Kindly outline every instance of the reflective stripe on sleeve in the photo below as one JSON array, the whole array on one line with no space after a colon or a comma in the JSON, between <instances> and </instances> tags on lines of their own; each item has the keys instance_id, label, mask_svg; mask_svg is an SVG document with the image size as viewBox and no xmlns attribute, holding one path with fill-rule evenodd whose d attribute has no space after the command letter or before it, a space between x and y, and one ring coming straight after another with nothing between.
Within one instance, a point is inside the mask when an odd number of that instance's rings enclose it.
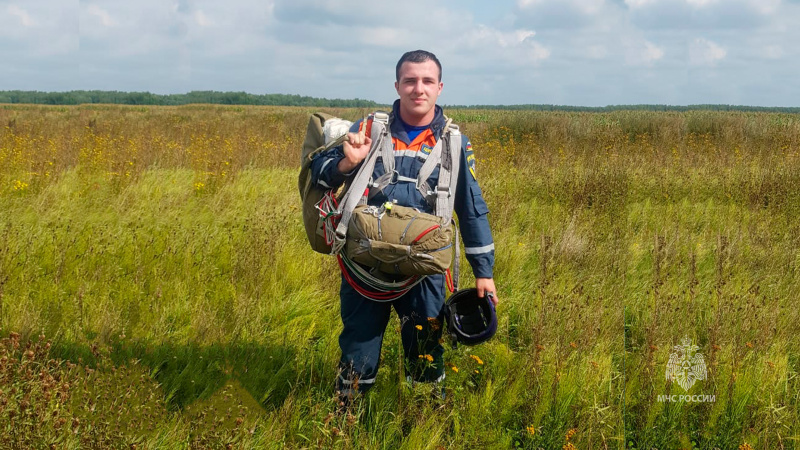
<instances>
[{"instance_id":1,"label":"reflective stripe on sleeve","mask_svg":"<svg viewBox=\"0 0 800 450\"><path fill-rule=\"evenodd\" d=\"M493 242L492 244L486 246L478 247L465 247L465 254L472 255L483 254L495 250L495 246Z\"/></svg>"},{"instance_id":2,"label":"reflective stripe on sleeve","mask_svg":"<svg viewBox=\"0 0 800 450\"><path fill-rule=\"evenodd\" d=\"M320 170L320 172L323 172L328 164L333 160L331 159L327 159L323 164Z\"/></svg>"}]
</instances>

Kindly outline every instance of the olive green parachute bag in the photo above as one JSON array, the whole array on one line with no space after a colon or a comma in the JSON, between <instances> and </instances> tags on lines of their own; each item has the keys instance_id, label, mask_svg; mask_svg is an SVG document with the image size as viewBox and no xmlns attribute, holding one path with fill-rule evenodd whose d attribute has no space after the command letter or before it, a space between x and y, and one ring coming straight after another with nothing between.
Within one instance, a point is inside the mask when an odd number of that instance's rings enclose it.
<instances>
[{"instance_id":1,"label":"olive green parachute bag","mask_svg":"<svg viewBox=\"0 0 800 450\"><path fill-rule=\"evenodd\" d=\"M380 207L363 205L357 206L350 221L344 252L349 259L388 274L397 275L430 275L445 272L449 267L453 257L453 227L451 222L444 218L419 212L413 208L387 203Z\"/></svg>"},{"instance_id":2,"label":"olive green parachute bag","mask_svg":"<svg viewBox=\"0 0 800 450\"><path fill-rule=\"evenodd\" d=\"M298 180L298 186L302 203L303 220L308 240L313 250L325 254L330 254L332 249L332 239L326 235L325 224L328 212L324 212L320 209L321 203L329 203L334 210L349 185L348 181L335 191L311 182L311 163L315 156L329 149L342 144L346 138L347 132L351 123L325 113L315 113L310 116L301 156L301 168Z\"/></svg>"}]
</instances>

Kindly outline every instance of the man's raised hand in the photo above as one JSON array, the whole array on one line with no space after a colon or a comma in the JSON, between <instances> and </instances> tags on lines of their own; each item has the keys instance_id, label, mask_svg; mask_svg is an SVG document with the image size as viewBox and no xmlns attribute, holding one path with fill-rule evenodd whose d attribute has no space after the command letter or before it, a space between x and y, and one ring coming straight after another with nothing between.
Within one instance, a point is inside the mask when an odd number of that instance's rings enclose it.
<instances>
[{"instance_id":1,"label":"man's raised hand","mask_svg":"<svg viewBox=\"0 0 800 450\"><path fill-rule=\"evenodd\" d=\"M345 158L340 161L338 167L339 171L343 173L349 173L360 163L364 160L369 152L372 142L371 138L366 135L366 126L363 122L361 129L358 133L348 133L343 146Z\"/></svg>"}]
</instances>

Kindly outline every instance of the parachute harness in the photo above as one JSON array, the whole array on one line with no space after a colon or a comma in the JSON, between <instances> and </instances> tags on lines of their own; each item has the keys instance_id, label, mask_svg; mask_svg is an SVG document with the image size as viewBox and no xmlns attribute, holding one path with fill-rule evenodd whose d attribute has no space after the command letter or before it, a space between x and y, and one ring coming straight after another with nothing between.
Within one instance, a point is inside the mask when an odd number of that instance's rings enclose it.
<instances>
[{"instance_id":1,"label":"parachute harness","mask_svg":"<svg viewBox=\"0 0 800 450\"><path fill-rule=\"evenodd\" d=\"M366 204L370 190L372 169L380 153L388 172L395 174L393 148L388 130L389 115L378 111L373 115L373 126L372 133L373 147L355 178L350 189L341 200L341 205L337 201L332 190L328 191L317 205L323 222L323 229L326 243L332 246L331 254L335 254L343 276L347 283L361 295L374 301L384 302L396 300L425 279L426 275L414 275L402 280L394 282L381 279L375 276L358 264L350 260L342 250L345 243L349 222L356 204ZM455 151L460 150L460 134L457 128L449 118L444 129L449 131L443 138L448 140L450 152L441 152L442 142L438 143L428 161L420 171L419 179L410 179L406 181L417 181L419 190L425 195L433 193L424 182L432 172L436 162L440 157L447 162L440 166L440 180L445 179L445 183L437 188L435 204L436 215L452 220L454 195L451 191L451 174L458 174L458 160ZM455 291L459 273L458 231L456 227L455 244L456 248L455 275L448 269L445 274L446 286L451 293ZM425 231L414 240L415 242L434 228ZM454 140L456 150L452 150L454 144L449 140ZM453 188L456 177L452 176Z\"/></svg>"}]
</instances>

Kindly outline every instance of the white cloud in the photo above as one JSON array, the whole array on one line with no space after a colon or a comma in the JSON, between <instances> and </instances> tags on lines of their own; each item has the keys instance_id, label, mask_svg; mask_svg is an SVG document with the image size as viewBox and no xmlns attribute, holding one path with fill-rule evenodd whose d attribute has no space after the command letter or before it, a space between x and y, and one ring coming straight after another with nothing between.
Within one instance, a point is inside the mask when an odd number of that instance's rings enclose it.
<instances>
[{"instance_id":1,"label":"white cloud","mask_svg":"<svg viewBox=\"0 0 800 450\"><path fill-rule=\"evenodd\" d=\"M638 8L645 7L656 2L658 0L624 0L624 3L630 8Z\"/></svg>"},{"instance_id":2,"label":"white cloud","mask_svg":"<svg viewBox=\"0 0 800 450\"><path fill-rule=\"evenodd\" d=\"M749 3L759 12L764 15L770 15L775 13L778 9L781 3L781 0L750 0Z\"/></svg>"},{"instance_id":3,"label":"white cloud","mask_svg":"<svg viewBox=\"0 0 800 450\"><path fill-rule=\"evenodd\" d=\"M538 43L532 42L530 48L526 52L529 61L535 63L548 59L551 55L551 51L549 49Z\"/></svg>"},{"instance_id":4,"label":"white cloud","mask_svg":"<svg viewBox=\"0 0 800 450\"><path fill-rule=\"evenodd\" d=\"M656 2L656 0L625 0L625 4L630 8L641 8L652 4Z\"/></svg>"},{"instance_id":5,"label":"white cloud","mask_svg":"<svg viewBox=\"0 0 800 450\"><path fill-rule=\"evenodd\" d=\"M692 6L695 7L701 8L718 2L720 0L686 0L687 3Z\"/></svg>"},{"instance_id":6,"label":"white cloud","mask_svg":"<svg viewBox=\"0 0 800 450\"><path fill-rule=\"evenodd\" d=\"M594 14L599 12L605 5L605 0L518 0L517 5L519 9L528 9L542 6L559 4L562 5L566 5L584 14Z\"/></svg>"},{"instance_id":7,"label":"white cloud","mask_svg":"<svg viewBox=\"0 0 800 450\"><path fill-rule=\"evenodd\" d=\"M642 59L647 63L651 63L656 61L660 59L664 56L664 51L651 42L645 42L644 44L645 48L642 54Z\"/></svg>"},{"instance_id":8,"label":"white cloud","mask_svg":"<svg viewBox=\"0 0 800 450\"><path fill-rule=\"evenodd\" d=\"M592 59L603 59L607 57L609 53L607 47L603 45L590 45L586 50L586 56Z\"/></svg>"},{"instance_id":9,"label":"white cloud","mask_svg":"<svg viewBox=\"0 0 800 450\"><path fill-rule=\"evenodd\" d=\"M620 7L604 0L518 0L516 4L514 23L519 28L532 28L538 31L546 29L572 29L590 27L603 27L608 25L608 19L613 11Z\"/></svg>"},{"instance_id":10,"label":"white cloud","mask_svg":"<svg viewBox=\"0 0 800 450\"><path fill-rule=\"evenodd\" d=\"M719 45L709 40L702 38L697 38L691 42L689 50L689 61L691 65L700 66L712 66L726 57L727 51Z\"/></svg>"},{"instance_id":11,"label":"white cloud","mask_svg":"<svg viewBox=\"0 0 800 450\"><path fill-rule=\"evenodd\" d=\"M664 50L653 43L645 40L641 41L629 41L625 43L626 51L626 60L629 65L640 66L645 66L649 67L653 66L655 62L661 60L665 54Z\"/></svg>"},{"instance_id":12,"label":"white cloud","mask_svg":"<svg viewBox=\"0 0 800 450\"><path fill-rule=\"evenodd\" d=\"M765 58L772 59L779 59L783 57L785 53L781 45L769 45L763 49L763 54Z\"/></svg>"},{"instance_id":13,"label":"white cloud","mask_svg":"<svg viewBox=\"0 0 800 450\"><path fill-rule=\"evenodd\" d=\"M757 9L766 14L774 11L776 7L780 4L781 0L624 0L624 3L630 8L642 8L654 6L669 6L676 7L682 4L688 5L693 8L704 8L716 5L730 9L749 8Z\"/></svg>"},{"instance_id":14,"label":"white cloud","mask_svg":"<svg viewBox=\"0 0 800 450\"><path fill-rule=\"evenodd\" d=\"M21 24L25 27L31 27L36 24L27 11L15 5L8 5L7 11L10 15L15 16L19 19Z\"/></svg>"},{"instance_id":15,"label":"white cloud","mask_svg":"<svg viewBox=\"0 0 800 450\"><path fill-rule=\"evenodd\" d=\"M585 14L593 15L599 13L605 6L605 0L572 0L580 11L581 11Z\"/></svg>"},{"instance_id":16,"label":"white cloud","mask_svg":"<svg viewBox=\"0 0 800 450\"><path fill-rule=\"evenodd\" d=\"M683 0L691 6L697 8L702 8L716 6L733 10L738 9L744 9L753 10L761 14L770 14L774 13L782 1L780 0L699 0Z\"/></svg>"},{"instance_id":17,"label":"white cloud","mask_svg":"<svg viewBox=\"0 0 800 450\"><path fill-rule=\"evenodd\" d=\"M396 5L387 0L363 3L353 0L139 0L0 0L0 61L0 86L4 87L109 89L184 92L194 89L241 90L257 93L276 92L343 98L361 97L386 102L393 100L394 64L403 51L421 48L435 52L444 65L444 103L550 103L588 105L623 103L716 103L785 104L800 97L800 85L793 80L800 67L800 49L788 43L800 41L800 2L775 0L503 0L493 3L491 15L483 3L452 0L406 0L405 11L425 11L411 21L397 21ZM687 67L715 67L699 76L700 70L689 81Z\"/></svg>"},{"instance_id":18,"label":"white cloud","mask_svg":"<svg viewBox=\"0 0 800 450\"><path fill-rule=\"evenodd\" d=\"M516 38L518 42L523 42L527 39L531 37L535 36L536 32L531 30L516 30L515 32Z\"/></svg>"},{"instance_id":19,"label":"white cloud","mask_svg":"<svg viewBox=\"0 0 800 450\"><path fill-rule=\"evenodd\" d=\"M107 11L101 8L96 5L90 5L87 9L88 13L98 18L101 24L105 27L112 27L118 24Z\"/></svg>"},{"instance_id":20,"label":"white cloud","mask_svg":"<svg viewBox=\"0 0 800 450\"><path fill-rule=\"evenodd\" d=\"M213 23L205 14L202 10L197 10L194 15L194 19L197 24L202 27L206 27L214 25L213 24Z\"/></svg>"},{"instance_id":21,"label":"white cloud","mask_svg":"<svg viewBox=\"0 0 800 450\"><path fill-rule=\"evenodd\" d=\"M548 48L532 39L536 35L536 31L522 29L505 32L483 25L478 25L463 45L455 45L461 49L468 49L471 53L484 55L493 59L500 59L514 65L540 62L549 58L552 53Z\"/></svg>"}]
</instances>

